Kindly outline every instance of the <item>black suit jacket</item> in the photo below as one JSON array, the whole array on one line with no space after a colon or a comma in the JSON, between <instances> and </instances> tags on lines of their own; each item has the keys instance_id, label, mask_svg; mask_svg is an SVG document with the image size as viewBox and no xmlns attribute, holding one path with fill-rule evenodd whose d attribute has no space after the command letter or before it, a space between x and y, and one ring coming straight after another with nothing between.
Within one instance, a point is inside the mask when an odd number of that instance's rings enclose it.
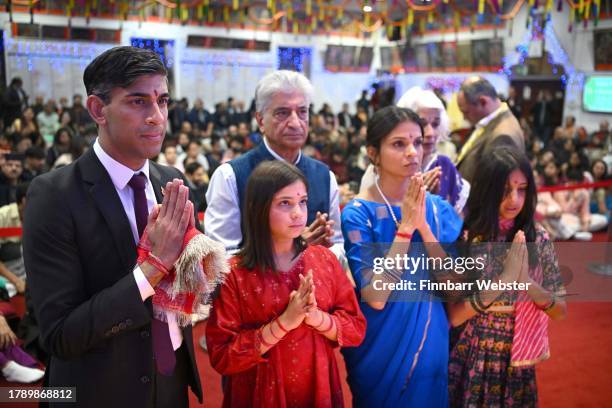
<instances>
[{"instance_id":1,"label":"black suit jacket","mask_svg":"<svg viewBox=\"0 0 612 408\"><path fill-rule=\"evenodd\" d=\"M136 262L136 247L128 219L110 177L91 148L87 153L70 165L35 178L29 189L25 214L23 243L25 264L28 275L28 284L40 330L42 345L51 356L48 372L50 386L76 386L78 407L148 407L152 402L154 366L150 325L152 314L151 298L143 302L132 272ZM172 179L182 176L177 170L150 162L150 177L158 202L161 202L161 186ZM202 392L194 356L191 326L183 330L184 342L191 361L192 372L190 386L201 401Z\"/></svg>"}]
</instances>

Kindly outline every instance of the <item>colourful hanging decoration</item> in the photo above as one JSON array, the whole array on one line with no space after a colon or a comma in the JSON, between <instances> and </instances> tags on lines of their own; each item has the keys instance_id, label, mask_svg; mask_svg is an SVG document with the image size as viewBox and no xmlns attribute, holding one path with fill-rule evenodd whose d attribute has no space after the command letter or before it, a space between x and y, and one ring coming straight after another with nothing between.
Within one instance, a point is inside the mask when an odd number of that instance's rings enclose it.
<instances>
[{"instance_id":1,"label":"colourful hanging decoration","mask_svg":"<svg viewBox=\"0 0 612 408\"><path fill-rule=\"evenodd\" d=\"M484 15L485 7L485 0L479 0L478 3L478 14L482 15L483 13Z\"/></svg>"},{"instance_id":2,"label":"colourful hanging decoration","mask_svg":"<svg viewBox=\"0 0 612 408\"><path fill-rule=\"evenodd\" d=\"M91 4L90 0L86 0L85 5L85 12L86 22L88 25L90 21L91 11ZM141 9L141 12L145 10L143 9L145 8Z\"/></svg>"},{"instance_id":3,"label":"colourful hanging decoration","mask_svg":"<svg viewBox=\"0 0 612 408\"><path fill-rule=\"evenodd\" d=\"M589 3L584 9L584 18L585 20L589 19L590 15L591 8L590 5L590 1Z\"/></svg>"},{"instance_id":4,"label":"colourful hanging decoration","mask_svg":"<svg viewBox=\"0 0 612 408\"><path fill-rule=\"evenodd\" d=\"M461 25L461 16L459 12L457 11L455 11L453 17L453 23L455 31L457 31L460 29Z\"/></svg>"},{"instance_id":5,"label":"colourful hanging decoration","mask_svg":"<svg viewBox=\"0 0 612 408\"><path fill-rule=\"evenodd\" d=\"M495 24L499 25L501 20L510 22L522 8L529 6L530 10L544 9L545 19L550 19L553 8L563 12L563 3L567 1L570 11L568 30L573 30L573 25L581 21L586 27L591 19L597 27L601 13L602 3L605 12L605 3L600 0L516 0L506 5L507 11L503 8L504 0L474 0L467 2L469 7L463 8L450 0L432 0L425 2L410 0L392 0L384 3L370 0L361 0L357 3L362 7L371 7L378 6L381 10L374 12L365 12L355 20L355 9L344 9L354 0L344 0L333 2L326 0L305 0L298 2L287 0L266 0L268 10L272 15L267 24L249 14L249 6L252 2L236 0L228 0L216 5L219 13L216 22L246 21L248 17L254 24L265 24L270 28L278 26L284 17L287 24L291 24L296 17L296 4L300 11L300 19L297 26L299 32L309 32L323 28L319 22L323 22L325 29L333 23L344 23L347 18L346 10L351 10L351 32L353 27L361 33L371 33L378 23L393 27L398 27L399 35L406 37L417 23L421 32L438 27L453 26L457 32L465 22L473 30L479 25L485 23L485 13L491 14ZM107 0L103 11L116 14L117 18L125 20L132 14L138 21L145 21L147 17L147 7L160 5L167 19L177 19L184 23L190 20L215 23L214 11L209 0ZM78 15L83 16L88 24L92 16L97 16L99 0L66 0L62 11L69 17ZM12 14L13 6L18 6L20 11L28 10L33 21L36 4L41 4L40 0L6 0L5 4L7 13ZM390 18L391 10L402 4L407 4L407 11L403 20L394 22ZM418 16L419 22L414 22L414 11L421 12ZM288 25L286 31L293 32L293 25ZM345 24L340 24L344 26L341 30L346 32L349 26ZM280 17L278 12L279 3L282 8ZM387 27L388 34L392 34L391 28ZM234 12L240 13L235 17L231 17ZM490 17L486 22L492 22Z\"/></svg>"},{"instance_id":6,"label":"colourful hanging decoration","mask_svg":"<svg viewBox=\"0 0 612 408\"><path fill-rule=\"evenodd\" d=\"M128 19L129 11L129 4L128 0L125 0L120 6L120 13L124 21Z\"/></svg>"},{"instance_id":7,"label":"colourful hanging decoration","mask_svg":"<svg viewBox=\"0 0 612 408\"><path fill-rule=\"evenodd\" d=\"M227 26L229 24L230 20L230 11L228 6L224 6L223 11L223 16L224 22Z\"/></svg>"}]
</instances>

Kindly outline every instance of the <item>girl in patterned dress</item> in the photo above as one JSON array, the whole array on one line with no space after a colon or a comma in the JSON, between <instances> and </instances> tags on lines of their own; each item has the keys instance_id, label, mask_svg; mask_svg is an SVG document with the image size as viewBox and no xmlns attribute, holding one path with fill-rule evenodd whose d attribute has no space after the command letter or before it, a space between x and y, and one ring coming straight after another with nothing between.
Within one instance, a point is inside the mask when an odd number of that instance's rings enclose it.
<instances>
[{"instance_id":1,"label":"girl in patterned dress","mask_svg":"<svg viewBox=\"0 0 612 408\"><path fill-rule=\"evenodd\" d=\"M477 278L483 280L529 283L529 290L515 292L486 290L473 292L467 299L448 304L448 313L452 328L449 367L449 401L451 407L537 407L537 391L534 364L549 357L547 327L548 319L563 319L566 313L566 305L562 297L565 293L561 280L554 247L543 229L535 225L536 189L531 169L526 157L515 148L503 147L495 150L484 160L472 186L472 192L466 206L465 235L470 256L486 258L485 267Z\"/></svg>"},{"instance_id":2,"label":"girl in patterned dress","mask_svg":"<svg viewBox=\"0 0 612 408\"><path fill-rule=\"evenodd\" d=\"M281 161L268 161L259 165L251 175L247 184L243 222L243 248L231 261L232 271L221 288L218 298L214 301L207 327L206 338L212 366L225 377L223 407L343 407L342 388L333 348L360 345L365 333L365 320L359 308L353 289L334 254L323 246L306 246L301 237L307 218L307 181L301 172L294 166Z\"/></svg>"}]
</instances>

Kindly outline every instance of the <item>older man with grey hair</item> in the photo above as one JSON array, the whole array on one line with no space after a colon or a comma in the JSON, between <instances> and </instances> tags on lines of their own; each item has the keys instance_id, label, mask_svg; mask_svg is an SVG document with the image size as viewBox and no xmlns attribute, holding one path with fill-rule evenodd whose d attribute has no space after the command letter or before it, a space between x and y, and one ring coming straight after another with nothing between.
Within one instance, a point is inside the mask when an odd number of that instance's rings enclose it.
<instances>
[{"instance_id":1,"label":"older man with grey hair","mask_svg":"<svg viewBox=\"0 0 612 408\"><path fill-rule=\"evenodd\" d=\"M259 81L255 93L257 123L264 137L261 144L238 158L222 165L212 175L206 195L208 205L205 215L205 230L208 236L223 243L229 253L235 253L242 244L241 218L247 179L258 164L267 160L283 160L297 166L304 174L309 182L308 201L308 225L302 235L309 244L322 244L330 247L340 258L343 254L343 240L340 228L339 196L337 183L334 175L325 164L304 155L301 150L307 140L309 121L309 108L313 95L313 87L306 77L296 72L280 70L268 74Z\"/></svg>"},{"instance_id":2,"label":"older man with grey hair","mask_svg":"<svg viewBox=\"0 0 612 408\"><path fill-rule=\"evenodd\" d=\"M500 145L514 145L522 151L525 152L525 144L523 132L518 121L514 116L506 103L501 102L493 85L484 78L476 76L468 78L463 83L457 97L458 105L464 116L475 128L473 132L462 148L456 161L456 165L463 178L471 183L478 168L479 161L487 156L488 152Z\"/></svg>"}]
</instances>

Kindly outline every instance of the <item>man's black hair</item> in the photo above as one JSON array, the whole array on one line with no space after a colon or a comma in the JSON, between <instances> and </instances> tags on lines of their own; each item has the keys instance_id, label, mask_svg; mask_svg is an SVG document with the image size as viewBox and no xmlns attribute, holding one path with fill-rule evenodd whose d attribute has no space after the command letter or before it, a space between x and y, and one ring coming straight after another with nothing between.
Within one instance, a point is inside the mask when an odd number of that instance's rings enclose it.
<instances>
[{"instance_id":1,"label":"man's black hair","mask_svg":"<svg viewBox=\"0 0 612 408\"><path fill-rule=\"evenodd\" d=\"M127 88L140 77L144 75L162 75L167 76L167 71L159 55L153 51L145 49L129 46L120 46L106 51L94 59L86 68L83 77L87 95L95 95L99 97L106 103L110 103L110 93L113 88Z\"/></svg>"}]
</instances>

